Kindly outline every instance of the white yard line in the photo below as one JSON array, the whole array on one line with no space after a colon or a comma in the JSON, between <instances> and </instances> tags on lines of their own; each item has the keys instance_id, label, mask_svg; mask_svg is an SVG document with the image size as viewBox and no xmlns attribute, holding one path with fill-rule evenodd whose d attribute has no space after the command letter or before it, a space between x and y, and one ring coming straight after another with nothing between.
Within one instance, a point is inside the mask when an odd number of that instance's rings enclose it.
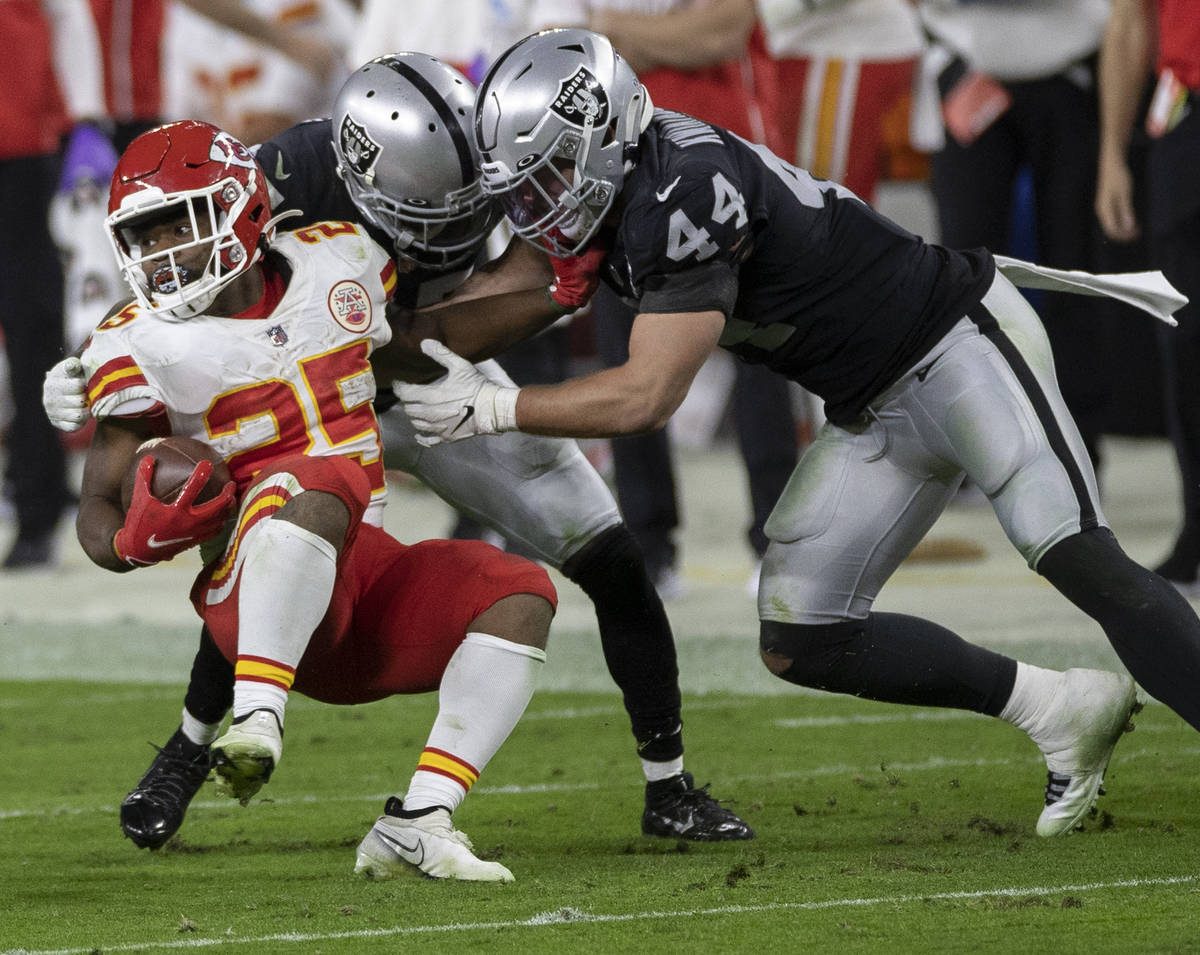
<instances>
[{"instance_id":1,"label":"white yard line","mask_svg":"<svg viewBox=\"0 0 1200 955\"><path fill-rule=\"evenodd\" d=\"M918 762L886 762L882 769L878 761L855 764L844 763L801 769L729 775L723 778L729 783L771 780L794 780L843 775L851 776L885 771L889 773L935 771L949 769L1033 765L1039 760L1032 754L1028 759L1000 758L984 758L968 759L934 756ZM505 795L533 795L560 792L580 792L623 788L622 784L593 782L565 783L512 784L494 786L480 785L471 789L474 796ZM51 808L0 810L0 821L117 812L115 805L78 807L62 806ZM383 802L394 793L345 795L309 795L263 799L262 805L289 805L376 802ZM1141 750L1122 749L1118 751L1120 761L1125 762L1144 757L1161 757L1161 751L1155 747ZM235 804L228 800L196 800L190 808L215 809L230 809ZM1200 755L1200 746L1177 750L1179 755Z\"/></svg>"},{"instance_id":2,"label":"white yard line","mask_svg":"<svg viewBox=\"0 0 1200 955\"><path fill-rule=\"evenodd\" d=\"M284 933L256 936L237 936L110 944L67 949L43 950L14 949L1 955L84 955L98 951L110 952L187 949L234 944L258 945L275 942L310 943L326 941L459 933L505 929L534 929L548 925L623 923L655 920L797 911L811 911L839 908L862 908L942 901L968 900L992 897L1029 897L1071 893L1193 884L1200 880L1200 874L1173 877L1132 879L1052 886L1000 887L950 892L771 903L759 905L735 905L672 911L645 911L626 913L593 913L571 907L542 913L520 920L406 926L325 933Z\"/></svg>"}]
</instances>

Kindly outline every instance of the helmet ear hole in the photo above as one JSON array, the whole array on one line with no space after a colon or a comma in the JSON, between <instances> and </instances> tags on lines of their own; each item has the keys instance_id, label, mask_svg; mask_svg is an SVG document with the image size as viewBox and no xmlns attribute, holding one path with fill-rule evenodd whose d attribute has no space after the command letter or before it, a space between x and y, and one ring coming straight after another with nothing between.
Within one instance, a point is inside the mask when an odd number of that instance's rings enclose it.
<instances>
[{"instance_id":1,"label":"helmet ear hole","mask_svg":"<svg viewBox=\"0 0 1200 955\"><path fill-rule=\"evenodd\" d=\"M615 117L606 125L604 136L601 143L602 148L612 145L617 139L617 133L618 121Z\"/></svg>"}]
</instances>

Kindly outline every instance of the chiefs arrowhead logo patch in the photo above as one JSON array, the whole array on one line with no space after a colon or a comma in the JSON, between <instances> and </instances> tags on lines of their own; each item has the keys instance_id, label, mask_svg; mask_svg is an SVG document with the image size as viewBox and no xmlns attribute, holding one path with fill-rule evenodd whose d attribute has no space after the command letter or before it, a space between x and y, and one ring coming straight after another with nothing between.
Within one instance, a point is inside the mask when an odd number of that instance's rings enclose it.
<instances>
[{"instance_id":1,"label":"chiefs arrowhead logo patch","mask_svg":"<svg viewBox=\"0 0 1200 955\"><path fill-rule=\"evenodd\" d=\"M330 290L327 301L330 312L337 323L351 333L361 333L370 326L372 314L371 300L365 289L358 283L352 280L344 280L339 282Z\"/></svg>"}]
</instances>

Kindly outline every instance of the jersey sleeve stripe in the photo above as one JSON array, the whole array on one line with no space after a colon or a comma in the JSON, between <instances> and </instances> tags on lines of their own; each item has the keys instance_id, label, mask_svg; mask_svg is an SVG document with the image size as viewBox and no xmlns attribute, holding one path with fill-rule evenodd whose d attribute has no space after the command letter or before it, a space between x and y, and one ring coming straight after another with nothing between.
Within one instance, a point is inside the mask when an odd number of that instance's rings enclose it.
<instances>
[{"instance_id":1,"label":"jersey sleeve stripe","mask_svg":"<svg viewBox=\"0 0 1200 955\"><path fill-rule=\"evenodd\" d=\"M396 267L394 262L390 257L380 274L380 278L384 291L386 297L390 299L396 287L397 283Z\"/></svg>"},{"instance_id":2,"label":"jersey sleeve stripe","mask_svg":"<svg viewBox=\"0 0 1200 955\"><path fill-rule=\"evenodd\" d=\"M121 356L101 365L89 380L88 395L89 405L93 405L100 399L118 391L134 386L148 384L147 380L133 359L128 356Z\"/></svg>"}]
</instances>

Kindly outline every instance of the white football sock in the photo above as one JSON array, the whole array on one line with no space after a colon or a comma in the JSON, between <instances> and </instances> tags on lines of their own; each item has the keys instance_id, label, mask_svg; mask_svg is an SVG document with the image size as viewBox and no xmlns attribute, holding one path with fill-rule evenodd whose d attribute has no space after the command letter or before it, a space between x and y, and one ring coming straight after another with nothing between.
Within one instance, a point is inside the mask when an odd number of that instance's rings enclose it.
<instances>
[{"instance_id":1,"label":"white football sock","mask_svg":"<svg viewBox=\"0 0 1200 955\"><path fill-rule=\"evenodd\" d=\"M1062 678L1062 673L1018 661L1013 689L999 717L1025 731L1037 742L1054 728L1043 725L1047 714L1055 709L1055 695Z\"/></svg>"},{"instance_id":2,"label":"white football sock","mask_svg":"<svg viewBox=\"0 0 1200 955\"><path fill-rule=\"evenodd\" d=\"M674 759L666 761L659 761L641 760L643 771L647 782L653 782L671 778L680 775L684 768L682 755Z\"/></svg>"},{"instance_id":3,"label":"white football sock","mask_svg":"<svg viewBox=\"0 0 1200 955\"><path fill-rule=\"evenodd\" d=\"M336 578L337 551L333 544L316 534L286 520L269 518L253 529L252 535L245 541L238 602L239 627L233 710L235 720L259 708L273 711L282 727L286 702L296 669L312 634L328 610Z\"/></svg>"},{"instance_id":4,"label":"white football sock","mask_svg":"<svg viewBox=\"0 0 1200 955\"><path fill-rule=\"evenodd\" d=\"M538 674L545 659L544 650L481 633L470 632L451 658L439 686L439 712L403 801L406 812L441 805L452 811L460 804L478 776L521 718L532 696Z\"/></svg>"},{"instance_id":5,"label":"white football sock","mask_svg":"<svg viewBox=\"0 0 1200 955\"><path fill-rule=\"evenodd\" d=\"M207 746L215 740L219 734L220 723L211 724L203 723L195 717L184 707L182 712L181 727L186 739L198 745Z\"/></svg>"}]
</instances>

